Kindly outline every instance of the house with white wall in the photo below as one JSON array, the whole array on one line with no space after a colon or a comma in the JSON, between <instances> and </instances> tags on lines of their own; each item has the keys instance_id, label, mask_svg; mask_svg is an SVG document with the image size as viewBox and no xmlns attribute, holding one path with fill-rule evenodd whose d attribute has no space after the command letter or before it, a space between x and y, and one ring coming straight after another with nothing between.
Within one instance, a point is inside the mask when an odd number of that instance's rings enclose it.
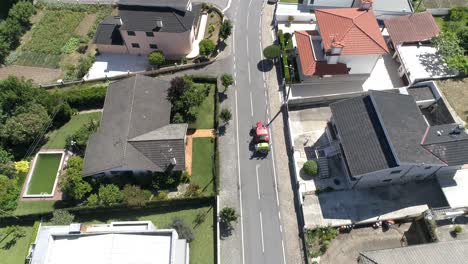
<instances>
[{"instance_id":1,"label":"house with white wall","mask_svg":"<svg viewBox=\"0 0 468 264\"><path fill-rule=\"evenodd\" d=\"M297 63L300 80L304 82L324 82L328 81L359 80L365 81L369 77L377 62L383 55L388 53L388 49L373 13L367 5L359 8L319 9L314 11L317 19L317 23L311 27L311 30L303 30L294 32L294 38L297 49Z\"/></svg>"},{"instance_id":2,"label":"house with white wall","mask_svg":"<svg viewBox=\"0 0 468 264\"><path fill-rule=\"evenodd\" d=\"M456 76L458 73L457 71L449 68L444 61L444 59L432 42L431 39L439 35L440 30L431 13L427 12L414 13L415 14L388 19L384 20L385 26L389 36L388 45L395 51L393 57L396 61L400 63L398 70L399 75L407 84L411 85L423 81L432 80Z\"/></svg>"},{"instance_id":3,"label":"house with white wall","mask_svg":"<svg viewBox=\"0 0 468 264\"><path fill-rule=\"evenodd\" d=\"M428 98L416 98L412 91L398 92L370 91L364 95L336 102L330 105L332 116L327 133L332 135L339 144L341 151L342 159L348 175L347 180L351 188L365 188L391 184L400 184L411 181L426 179L440 173L455 172L468 163L468 135L463 127L455 123L440 122L437 118L430 120L430 116L423 115L423 111L434 111L428 108L437 101L437 91L430 88L423 90L418 90L419 96Z\"/></svg>"}]
</instances>

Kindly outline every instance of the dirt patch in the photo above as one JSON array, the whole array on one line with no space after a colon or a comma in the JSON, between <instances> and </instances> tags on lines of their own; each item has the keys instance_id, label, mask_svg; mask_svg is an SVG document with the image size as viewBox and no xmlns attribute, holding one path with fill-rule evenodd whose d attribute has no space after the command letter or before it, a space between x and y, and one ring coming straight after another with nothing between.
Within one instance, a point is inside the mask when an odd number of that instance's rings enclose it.
<instances>
[{"instance_id":1,"label":"dirt patch","mask_svg":"<svg viewBox=\"0 0 468 264\"><path fill-rule=\"evenodd\" d=\"M75 33L80 36L85 37L91 28L93 26L96 19L97 14L95 13L90 13L92 14L87 14L83 19L75 30Z\"/></svg>"},{"instance_id":2,"label":"dirt patch","mask_svg":"<svg viewBox=\"0 0 468 264\"><path fill-rule=\"evenodd\" d=\"M217 43L221 24L222 20L221 16L216 12L209 9L208 14L208 18L205 30L205 33L204 38L208 38L212 40L215 43Z\"/></svg>"},{"instance_id":3,"label":"dirt patch","mask_svg":"<svg viewBox=\"0 0 468 264\"><path fill-rule=\"evenodd\" d=\"M452 79L441 81L437 81L437 84L440 89L441 90L451 106L452 106L460 118L464 121L468 123L468 77L463 79Z\"/></svg>"},{"instance_id":4,"label":"dirt patch","mask_svg":"<svg viewBox=\"0 0 468 264\"><path fill-rule=\"evenodd\" d=\"M38 23L42 18L44 15L44 11L40 9L36 9L38 10L36 14L32 16L30 20L32 25L34 25ZM30 41L32 37L32 30L29 30L21 37L20 44L21 45Z\"/></svg>"},{"instance_id":5,"label":"dirt patch","mask_svg":"<svg viewBox=\"0 0 468 264\"><path fill-rule=\"evenodd\" d=\"M185 160L186 170L191 176L192 168L192 158L193 142L193 138L202 137L215 137L215 130L213 129L199 129L195 130L190 128L187 132L186 141L185 156Z\"/></svg>"},{"instance_id":6,"label":"dirt patch","mask_svg":"<svg viewBox=\"0 0 468 264\"><path fill-rule=\"evenodd\" d=\"M62 73L59 69L55 69L34 67L14 65L9 66L0 68L0 79L5 79L9 76L12 75L20 78L23 77L27 79L31 79L34 83L39 84L46 84L53 83L60 78Z\"/></svg>"}]
</instances>

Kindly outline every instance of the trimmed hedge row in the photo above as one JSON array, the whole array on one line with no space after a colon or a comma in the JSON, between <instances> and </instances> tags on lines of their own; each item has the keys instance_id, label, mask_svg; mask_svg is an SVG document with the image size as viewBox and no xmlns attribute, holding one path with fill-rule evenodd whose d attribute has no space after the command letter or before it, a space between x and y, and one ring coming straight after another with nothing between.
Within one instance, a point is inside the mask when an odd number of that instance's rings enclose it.
<instances>
[{"instance_id":1,"label":"trimmed hedge row","mask_svg":"<svg viewBox=\"0 0 468 264\"><path fill-rule=\"evenodd\" d=\"M281 56L283 68L283 72L284 76L286 82L290 82L291 78L288 66L288 60L286 52L286 44L287 40L285 40L285 37L281 29L278 32L278 36L280 44L281 52Z\"/></svg>"},{"instance_id":2,"label":"trimmed hedge row","mask_svg":"<svg viewBox=\"0 0 468 264\"><path fill-rule=\"evenodd\" d=\"M58 95L73 108L78 110L97 109L103 108L107 88L107 84L101 85L85 87L81 87L76 89L64 90L59 90Z\"/></svg>"}]
</instances>

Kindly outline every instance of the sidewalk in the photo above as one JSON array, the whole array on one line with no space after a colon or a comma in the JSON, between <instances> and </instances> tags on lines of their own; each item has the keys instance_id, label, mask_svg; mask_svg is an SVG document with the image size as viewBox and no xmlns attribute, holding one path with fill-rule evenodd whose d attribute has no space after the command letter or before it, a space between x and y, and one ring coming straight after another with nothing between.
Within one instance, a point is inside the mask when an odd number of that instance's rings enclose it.
<instances>
[{"instance_id":1,"label":"sidewalk","mask_svg":"<svg viewBox=\"0 0 468 264\"><path fill-rule=\"evenodd\" d=\"M304 259L302 247L302 242L299 235L299 231L297 213L295 210L294 191L291 182L291 175L289 169L289 161L286 146L284 130L285 126L283 119L283 115L281 111L282 101L280 101L282 97L277 79L276 66L266 74L266 79L268 92L270 111L270 115L272 119L278 114L271 124L270 128L273 135L273 141L274 157L278 181L278 190L279 194L281 218L283 229L283 238L285 242L285 248L286 260L288 264L297 264L304 263ZM273 44L273 29L271 24L274 12L275 5L265 5L263 10L262 25L262 46L265 47Z\"/></svg>"}]
</instances>

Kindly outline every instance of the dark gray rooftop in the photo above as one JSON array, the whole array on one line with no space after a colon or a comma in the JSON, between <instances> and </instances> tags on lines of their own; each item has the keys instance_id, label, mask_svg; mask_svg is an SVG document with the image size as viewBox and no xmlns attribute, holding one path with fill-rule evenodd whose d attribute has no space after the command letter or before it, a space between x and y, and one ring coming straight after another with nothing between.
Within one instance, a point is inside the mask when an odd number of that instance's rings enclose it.
<instances>
[{"instance_id":1,"label":"dark gray rooftop","mask_svg":"<svg viewBox=\"0 0 468 264\"><path fill-rule=\"evenodd\" d=\"M456 241L432 243L398 248L361 252L359 258L358 264L437 264L443 263L458 264L466 263L468 258L468 240L454 240Z\"/></svg>"},{"instance_id":2,"label":"dark gray rooftop","mask_svg":"<svg viewBox=\"0 0 468 264\"><path fill-rule=\"evenodd\" d=\"M458 124L447 124L445 125L433 126L428 129L422 141L423 147L448 165L453 166L467 164L468 162L468 135L463 127L459 127Z\"/></svg>"},{"instance_id":3,"label":"dark gray rooftop","mask_svg":"<svg viewBox=\"0 0 468 264\"><path fill-rule=\"evenodd\" d=\"M186 124L174 125L170 124L170 117L171 105L166 99L169 83L149 77L138 75L111 84L107 91L101 123L99 130L90 137L85 155L83 175L88 176L111 170L134 169L156 171L164 171L170 166L172 157L176 159L176 166L172 169L178 171L185 169L185 135L187 128Z\"/></svg>"},{"instance_id":4,"label":"dark gray rooftop","mask_svg":"<svg viewBox=\"0 0 468 264\"><path fill-rule=\"evenodd\" d=\"M351 175L355 176L393 167L397 165L393 156L390 148L371 101L370 96L366 95L334 103L330 105L334 121L338 131L340 139Z\"/></svg>"},{"instance_id":5,"label":"dark gray rooftop","mask_svg":"<svg viewBox=\"0 0 468 264\"><path fill-rule=\"evenodd\" d=\"M191 30L197 16L200 10L200 6L194 4L192 11L181 10L170 7L153 7L131 6L119 6L119 15L123 21L122 30L141 31L175 32L185 32ZM157 28L156 23L157 18L161 20L163 24L163 28Z\"/></svg>"},{"instance_id":6,"label":"dark gray rooftop","mask_svg":"<svg viewBox=\"0 0 468 264\"><path fill-rule=\"evenodd\" d=\"M104 19L97 28L96 33L94 39L94 44L117 45L123 45L123 40L119 30L121 23L120 18L109 16Z\"/></svg>"},{"instance_id":7,"label":"dark gray rooftop","mask_svg":"<svg viewBox=\"0 0 468 264\"><path fill-rule=\"evenodd\" d=\"M119 0L118 3L119 6L126 5L134 6L155 7L171 7L182 10L185 10L188 4L189 0Z\"/></svg>"},{"instance_id":8,"label":"dark gray rooftop","mask_svg":"<svg viewBox=\"0 0 468 264\"><path fill-rule=\"evenodd\" d=\"M414 100L416 101L435 100L434 94L433 93L431 87L427 86L421 86L419 87L413 87L407 88L408 94L412 96L413 96Z\"/></svg>"},{"instance_id":9,"label":"dark gray rooftop","mask_svg":"<svg viewBox=\"0 0 468 264\"><path fill-rule=\"evenodd\" d=\"M396 159L399 164L405 163L408 164L445 164L421 146L421 140L425 133L428 125L415 102L412 96L400 94L377 91L371 91L370 93L375 109L379 116L380 121L386 132L389 143L392 147Z\"/></svg>"}]
</instances>

